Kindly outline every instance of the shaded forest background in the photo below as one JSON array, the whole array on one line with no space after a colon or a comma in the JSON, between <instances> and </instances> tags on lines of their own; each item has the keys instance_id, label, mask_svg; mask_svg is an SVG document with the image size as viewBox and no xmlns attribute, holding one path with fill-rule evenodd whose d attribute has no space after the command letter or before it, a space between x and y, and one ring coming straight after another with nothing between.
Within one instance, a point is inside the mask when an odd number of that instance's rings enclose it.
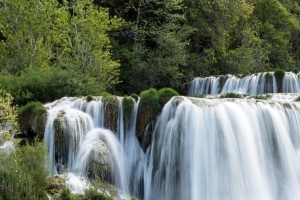
<instances>
[{"instance_id":1,"label":"shaded forest background","mask_svg":"<svg viewBox=\"0 0 300 200\"><path fill-rule=\"evenodd\" d=\"M14 103L22 105L30 101L38 100L43 102L52 101L63 96L100 95L106 92L122 95L140 92L151 87L159 89L163 87L172 87L182 94L186 94L187 87L193 77L221 74L246 74L267 71L272 71L276 68L287 70L300 67L300 0L139 0L25 0L0 0L0 87L15 96Z\"/></svg>"}]
</instances>

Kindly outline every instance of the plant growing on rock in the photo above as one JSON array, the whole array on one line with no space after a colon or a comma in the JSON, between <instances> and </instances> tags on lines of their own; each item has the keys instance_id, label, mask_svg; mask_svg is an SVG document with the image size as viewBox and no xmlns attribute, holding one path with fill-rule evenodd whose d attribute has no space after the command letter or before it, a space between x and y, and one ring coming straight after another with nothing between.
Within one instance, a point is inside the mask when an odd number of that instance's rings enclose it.
<instances>
[{"instance_id":1,"label":"plant growing on rock","mask_svg":"<svg viewBox=\"0 0 300 200\"><path fill-rule=\"evenodd\" d=\"M116 132L117 126L118 111L119 101L117 97L112 95L107 95L102 97L102 100L105 106L105 123L107 128L109 128L115 132Z\"/></svg>"},{"instance_id":2,"label":"plant growing on rock","mask_svg":"<svg viewBox=\"0 0 300 200\"><path fill-rule=\"evenodd\" d=\"M235 93L231 92L229 93L228 93L224 95L221 96L221 98L242 98L242 95L240 94Z\"/></svg>"},{"instance_id":3,"label":"plant growing on rock","mask_svg":"<svg viewBox=\"0 0 300 200\"><path fill-rule=\"evenodd\" d=\"M20 126L20 128L22 132L26 132L29 136L33 137L37 136L40 141L41 139L42 141L45 128L47 116L46 108L44 107L42 103L38 102L30 102L24 106L19 108L18 111L18 119Z\"/></svg>"},{"instance_id":4,"label":"plant growing on rock","mask_svg":"<svg viewBox=\"0 0 300 200\"><path fill-rule=\"evenodd\" d=\"M93 97L90 93L86 98L87 102L89 102L93 100Z\"/></svg>"},{"instance_id":5,"label":"plant growing on rock","mask_svg":"<svg viewBox=\"0 0 300 200\"><path fill-rule=\"evenodd\" d=\"M179 96L179 93L173 89L171 88L163 88L158 91L158 98L161 109L173 96Z\"/></svg>"},{"instance_id":6,"label":"plant growing on rock","mask_svg":"<svg viewBox=\"0 0 300 200\"><path fill-rule=\"evenodd\" d=\"M132 116L134 111L134 107L135 103L133 98L131 97L124 96L124 98L122 100L122 105L123 113L124 123L127 124Z\"/></svg>"},{"instance_id":7,"label":"plant growing on rock","mask_svg":"<svg viewBox=\"0 0 300 200\"><path fill-rule=\"evenodd\" d=\"M292 72L296 74L300 73L299 72L299 69L296 67L292 69Z\"/></svg>"},{"instance_id":8,"label":"plant growing on rock","mask_svg":"<svg viewBox=\"0 0 300 200\"><path fill-rule=\"evenodd\" d=\"M142 92L141 91L140 98L140 102L138 110L137 125L137 135L140 140L143 138L143 133L148 123L156 118L156 116L160 110L159 97L157 91L153 88L150 89Z\"/></svg>"},{"instance_id":9,"label":"plant growing on rock","mask_svg":"<svg viewBox=\"0 0 300 200\"><path fill-rule=\"evenodd\" d=\"M281 69L276 69L274 72L274 77L275 75L277 87L279 92L281 92L282 81L284 77L285 73L285 71Z\"/></svg>"},{"instance_id":10,"label":"plant growing on rock","mask_svg":"<svg viewBox=\"0 0 300 200\"><path fill-rule=\"evenodd\" d=\"M138 97L140 97L136 94L134 93L130 95L134 100L135 98L135 101L138 101Z\"/></svg>"}]
</instances>

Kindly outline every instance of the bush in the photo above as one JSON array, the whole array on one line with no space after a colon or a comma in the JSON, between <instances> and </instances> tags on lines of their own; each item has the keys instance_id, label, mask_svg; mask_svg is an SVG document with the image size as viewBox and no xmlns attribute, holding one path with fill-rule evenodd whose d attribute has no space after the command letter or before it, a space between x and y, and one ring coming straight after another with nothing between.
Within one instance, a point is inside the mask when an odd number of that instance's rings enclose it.
<instances>
[{"instance_id":1,"label":"bush","mask_svg":"<svg viewBox=\"0 0 300 200\"><path fill-rule=\"evenodd\" d=\"M17 111L16 113L17 108L16 106L12 106L13 98L10 94L5 91L0 89L0 127L0 131L4 129L4 130L11 126L13 126L18 132L19 126L17 122Z\"/></svg>"},{"instance_id":2,"label":"bush","mask_svg":"<svg viewBox=\"0 0 300 200\"><path fill-rule=\"evenodd\" d=\"M42 112L46 111L46 109L43 105L42 103L38 102L30 102L28 103L24 106L23 106L18 109L18 113L19 115L24 114L35 114L42 111Z\"/></svg>"},{"instance_id":3,"label":"bush","mask_svg":"<svg viewBox=\"0 0 300 200\"><path fill-rule=\"evenodd\" d=\"M174 96L179 96L179 93L173 89L171 88L163 88L159 90L158 93L158 98L160 106L162 107Z\"/></svg>"},{"instance_id":4,"label":"bush","mask_svg":"<svg viewBox=\"0 0 300 200\"><path fill-rule=\"evenodd\" d=\"M138 97L140 97L136 94L134 93L130 95L134 100L135 98L136 103L138 101Z\"/></svg>"},{"instance_id":5,"label":"bush","mask_svg":"<svg viewBox=\"0 0 300 200\"><path fill-rule=\"evenodd\" d=\"M276 69L274 72L274 74L276 78L277 79L282 80L285 74L285 71L281 69Z\"/></svg>"},{"instance_id":6,"label":"bush","mask_svg":"<svg viewBox=\"0 0 300 200\"><path fill-rule=\"evenodd\" d=\"M296 74L300 73L299 72L299 69L295 67L296 68L293 68L292 72Z\"/></svg>"},{"instance_id":7,"label":"bush","mask_svg":"<svg viewBox=\"0 0 300 200\"><path fill-rule=\"evenodd\" d=\"M113 200L113 198L111 197L106 196L103 194L98 192L96 188L95 190L93 187L88 188L90 189L85 190L84 195L85 196L81 199L86 200Z\"/></svg>"},{"instance_id":8,"label":"bush","mask_svg":"<svg viewBox=\"0 0 300 200\"><path fill-rule=\"evenodd\" d=\"M87 102L89 102L93 100L93 96L89 94L86 98Z\"/></svg>"},{"instance_id":9,"label":"bush","mask_svg":"<svg viewBox=\"0 0 300 200\"><path fill-rule=\"evenodd\" d=\"M205 95L203 94L196 94L192 97L201 98L205 98Z\"/></svg>"},{"instance_id":10,"label":"bush","mask_svg":"<svg viewBox=\"0 0 300 200\"><path fill-rule=\"evenodd\" d=\"M6 200L15 199L47 199L45 190L47 186L47 177L51 171L46 167L46 163L48 160L47 153L44 143L37 143L36 146L32 146L26 145L21 147L10 154L6 155L0 152L0 185L3 187L0 187L0 199L8 199Z\"/></svg>"},{"instance_id":11,"label":"bush","mask_svg":"<svg viewBox=\"0 0 300 200\"><path fill-rule=\"evenodd\" d=\"M124 123L127 124L132 116L134 111L134 107L135 103L133 98L131 97L124 96L123 100L122 101L122 105L123 113Z\"/></svg>"},{"instance_id":12,"label":"bush","mask_svg":"<svg viewBox=\"0 0 300 200\"><path fill-rule=\"evenodd\" d=\"M220 96L223 98L242 98L242 95L235 93L232 92L228 93L224 95Z\"/></svg>"},{"instance_id":13,"label":"bush","mask_svg":"<svg viewBox=\"0 0 300 200\"><path fill-rule=\"evenodd\" d=\"M65 96L85 96L89 94L100 94L98 87L95 87L97 84L95 79L91 78L88 79L79 73L72 70L65 70L58 68L51 68L47 69L37 68L31 67L33 68L28 68L24 71L18 76L14 75L4 75L0 76L0 81L1 87L14 96L14 104L23 105L31 101L49 102L61 98Z\"/></svg>"},{"instance_id":14,"label":"bush","mask_svg":"<svg viewBox=\"0 0 300 200\"><path fill-rule=\"evenodd\" d=\"M157 91L153 88L150 89L142 92L141 91L140 98L140 106L145 108L146 111L151 115L157 115L160 109L159 101L159 97Z\"/></svg>"}]
</instances>

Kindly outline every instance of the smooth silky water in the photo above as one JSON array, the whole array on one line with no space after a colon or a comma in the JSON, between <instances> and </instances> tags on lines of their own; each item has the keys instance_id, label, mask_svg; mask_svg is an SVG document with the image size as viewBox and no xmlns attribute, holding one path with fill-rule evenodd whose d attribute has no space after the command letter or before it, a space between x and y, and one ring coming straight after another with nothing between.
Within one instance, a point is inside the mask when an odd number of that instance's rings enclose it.
<instances>
[{"instance_id":1,"label":"smooth silky water","mask_svg":"<svg viewBox=\"0 0 300 200\"><path fill-rule=\"evenodd\" d=\"M121 99L119 104L118 125L116 134L105 128L103 104L100 97L97 101L86 102L83 98L65 98L44 106L49 107L48 114L48 119L44 138L48 146L48 153L54 162L53 169L56 170L58 164L55 160L55 143L53 122L62 112L67 125L68 143L68 152L67 168L79 169L77 173L68 172L70 178L68 183L73 192L82 193L87 184L86 179L86 160L92 149L104 140L110 152L110 158L113 168L111 183L120 191L131 196L146 200L161 199L176 199L209 200L228 199L232 200L249 199L275 200L300 199L300 103L293 102L296 96L285 97L278 94L268 101L251 99L205 99L186 97L175 97L166 104L155 122L151 144L147 149L143 150L136 136L136 122L138 103L135 104L134 113L129 122L124 125Z\"/></svg>"}]
</instances>

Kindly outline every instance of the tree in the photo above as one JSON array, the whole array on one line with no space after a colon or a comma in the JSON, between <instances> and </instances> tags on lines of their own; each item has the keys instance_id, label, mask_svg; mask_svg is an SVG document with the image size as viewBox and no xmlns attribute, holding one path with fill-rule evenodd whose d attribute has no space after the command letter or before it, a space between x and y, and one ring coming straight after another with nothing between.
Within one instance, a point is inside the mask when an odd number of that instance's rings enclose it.
<instances>
[{"instance_id":1,"label":"tree","mask_svg":"<svg viewBox=\"0 0 300 200\"><path fill-rule=\"evenodd\" d=\"M12 106L13 101L13 97L8 93L5 91L1 89L0 90L0 132L4 130L13 130L10 128L13 128L16 133L19 129L19 127L17 121L17 115L16 111L17 107L16 106Z\"/></svg>"}]
</instances>

